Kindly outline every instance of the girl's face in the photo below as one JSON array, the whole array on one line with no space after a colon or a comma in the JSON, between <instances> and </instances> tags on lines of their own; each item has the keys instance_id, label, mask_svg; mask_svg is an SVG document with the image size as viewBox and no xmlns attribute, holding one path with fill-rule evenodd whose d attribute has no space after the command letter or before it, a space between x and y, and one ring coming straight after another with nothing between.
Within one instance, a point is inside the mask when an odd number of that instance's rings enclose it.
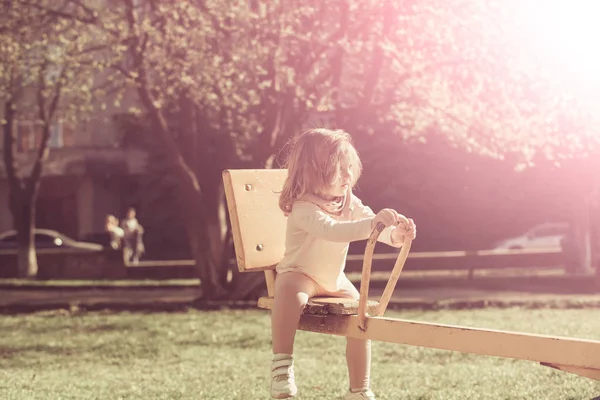
<instances>
[{"instance_id":1,"label":"girl's face","mask_svg":"<svg viewBox=\"0 0 600 400\"><path fill-rule=\"evenodd\" d=\"M346 195L347 191L351 188L353 180L353 176L352 167L349 160L345 159L339 164L337 173L335 174L333 182L326 188L324 194L327 200L330 200L336 197L342 197Z\"/></svg>"}]
</instances>

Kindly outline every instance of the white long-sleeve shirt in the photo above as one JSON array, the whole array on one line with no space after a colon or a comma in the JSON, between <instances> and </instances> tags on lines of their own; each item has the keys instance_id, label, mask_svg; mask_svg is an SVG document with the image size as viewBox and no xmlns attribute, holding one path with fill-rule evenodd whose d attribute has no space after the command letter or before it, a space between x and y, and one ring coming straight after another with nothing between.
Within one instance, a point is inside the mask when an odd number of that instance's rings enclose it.
<instances>
[{"instance_id":1,"label":"white long-sleeve shirt","mask_svg":"<svg viewBox=\"0 0 600 400\"><path fill-rule=\"evenodd\" d=\"M344 278L344 270L350 241L367 240L371 232L371 224L375 214L369 207L365 205L353 194L350 206L351 211L349 217L339 217L328 213L316 204L308 201L295 201L287 220L286 233L286 248L283 260L278 265L276 269L278 274L293 271L300 272L310 277L326 290L331 291L338 291ZM391 243L391 232L396 227L387 227L380 235L378 240L391 246L399 247Z\"/></svg>"}]
</instances>

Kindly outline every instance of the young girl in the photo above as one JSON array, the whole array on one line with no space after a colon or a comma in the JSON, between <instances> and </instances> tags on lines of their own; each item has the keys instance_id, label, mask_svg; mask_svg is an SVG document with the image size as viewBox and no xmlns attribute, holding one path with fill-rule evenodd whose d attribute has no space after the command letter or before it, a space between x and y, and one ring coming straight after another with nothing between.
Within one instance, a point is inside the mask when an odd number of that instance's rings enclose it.
<instances>
[{"instance_id":1,"label":"young girl","mask_svg":"<svg viewBox=\"0 0 600 400\"><path fill-rule=\"evenodd\" d=\"M123 254L125 262L126 263L138 264L141 257L145 250L143 239L144 229L136 217L136 212L135 208L131 207L127 209L126 217L122 222L121 227L124 233L123 240Z\"/></svg>"},{"instance_id":2,"label":"young girl","mask_svg":"<svg viewBox=\"0 0 600 400\"><path fill-rule=\"evenodd\" d=\"M380 222L387 226L378 239L394 247L400 247L406 238L415 239L416 229L413 221L391 209L384 209L375 215L370 208L364 205L352 192L361 172L362 166L349 134L341 130L313 129L294 139L287 161L288 174L279 201L280 208L288 216L286 232L286 251L283 259L276 268L275 294L272 312L272 338L273 352L271 394L273 398L281 399L295 396L297 392L293 369L293 347L295 334L302 312L310 297L321 296L359 299L359 292L344 274L344 269L349 242L367 239L375 226ZM370 341L347 337L346 356L349 375L350 390L343 400L375 399L369 380L371 356Z\"/></svg>"},{"instance_id":3,"label":"young girl","mask_svg":"<svg viewBox=\"0 0 600 400\"><path fill-rule=\"evenodd\" d=\"M112 249L117 250L121 247L121 241L124 235L124 231L119 226L119 221L114 215L108 214L106 217L105 225L105 229L109 236L109 242Z\"/></svg>"}]
</instances>

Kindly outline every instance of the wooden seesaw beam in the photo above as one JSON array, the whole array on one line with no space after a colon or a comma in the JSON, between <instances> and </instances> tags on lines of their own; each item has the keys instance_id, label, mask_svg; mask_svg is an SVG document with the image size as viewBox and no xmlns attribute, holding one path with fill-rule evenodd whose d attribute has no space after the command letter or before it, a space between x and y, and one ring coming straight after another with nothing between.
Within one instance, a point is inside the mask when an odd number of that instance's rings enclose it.
<instances>
[{"instance_id":1,"label":"wooden seesaw beam","mask_svg":"<svg viewBox=\"0 0 600 400\"><path fill-rule=\"evenodd\" d=\"M468 353L534 361L590 378L600 380L600 341L540 335L507 331L475 328L379 317L367 317L367 324L365 332L360 328L358 316L314 315L302 315L300 322L299 329L313 332L393 343L402 344Z\"/></svg>"}]
</instances>

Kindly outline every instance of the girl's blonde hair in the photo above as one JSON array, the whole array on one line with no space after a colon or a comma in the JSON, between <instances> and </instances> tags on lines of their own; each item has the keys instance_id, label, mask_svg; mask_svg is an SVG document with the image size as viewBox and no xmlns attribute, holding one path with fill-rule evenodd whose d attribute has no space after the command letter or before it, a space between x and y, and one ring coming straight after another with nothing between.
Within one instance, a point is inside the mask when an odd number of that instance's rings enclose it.
<instances>
[{"instance_id":1,"label":"girl's blonde hair","mask_svg":"<svg viewBox=\"0 0 600 400\"><path fill-rule=\"evenodd\" d=\"M305 194L310 193L319 195L323 193L334 181L340 170L341 161L346 158L351 166L353 179L351 186L355 185L362 171L362 165L358 153L353 144L351 136L346 132L340 129L336 130L319 128L308 130L289 141L290 150L283 167L288 169L288 175L284 183L283 189L280 195L279 206L284 213L289 213L294 202Z\"/></svg>"}]
</instances>

